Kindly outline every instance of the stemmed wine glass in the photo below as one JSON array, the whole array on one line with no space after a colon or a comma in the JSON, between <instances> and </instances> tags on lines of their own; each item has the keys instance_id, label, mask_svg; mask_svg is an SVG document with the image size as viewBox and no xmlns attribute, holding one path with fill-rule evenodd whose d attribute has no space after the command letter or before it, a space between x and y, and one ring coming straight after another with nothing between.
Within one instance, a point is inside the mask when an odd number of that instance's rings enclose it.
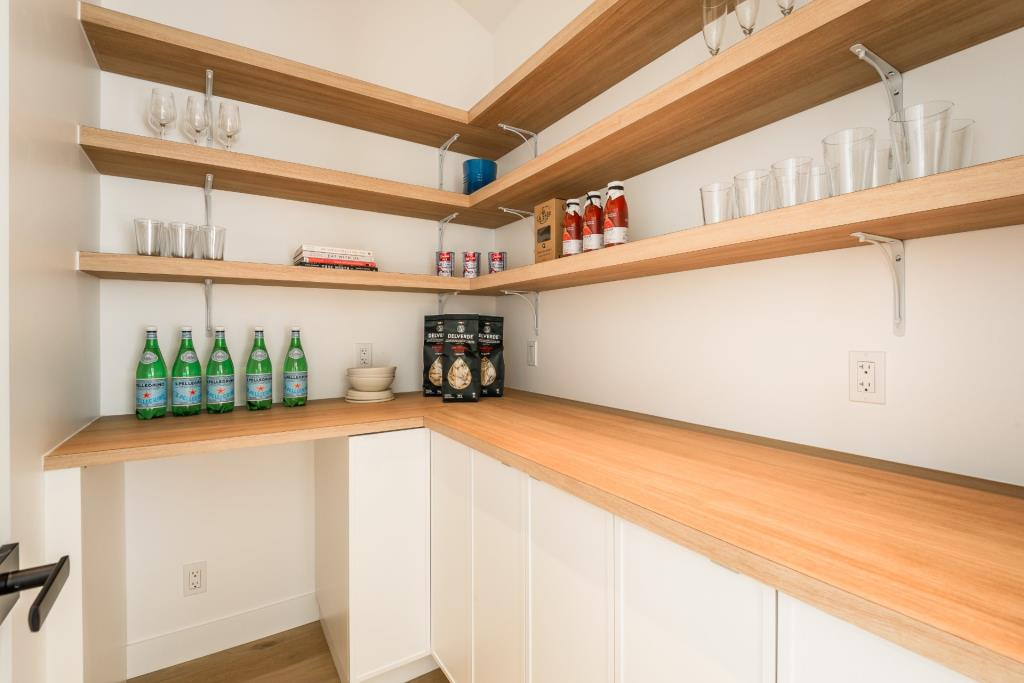
<instances>
[{"instance_id":1,"label":"stemmed wine glass","mask_svg":"<svg viewBox=\"0 0 1024 683\"><path fill-rule=\"evenodd\" d=\"M210 122L207 113L205 97L194 95L189 95L187 102L186 109L183 123L187 134L191 141L198 144L202 140L210 126Z\"/></svg>"},{"instance_id":2,"label":"stemmed wine glass","mask_svg":"<svg viewBox=\"0 0 1024 683\"><path fill-rule=\"evenodd\" d=\"M707 47L711 55L715 56L719 53L725 31L726 19L728 12L728 0L702 0L703 36Z\"/></svg>"},{"instance_id":3,"label":"stemmed wine glass","mask_svg":"<svg viewBox=\"0 0 1024 683\"><path fill-rule=\"evenodd\" d=\"M176 120L176 107L173 93L169 90L158 88L153 88L149 104L148 115L149 124L153 129L158 131L159 137L163 139L166 128Z\"/></svg>"},{"instance_id":4,"label":"stemmed wine glass","mask_svg":"<svg viewBox=\"0 0 1024 683\"><path fill-rule=\"evenodd\" d=\"M239 109L237 104L228 102L221 102L219 108L217 125L220 138L226 149L230 149L232 145L236 142L241 129Z\"/></svg>"},{"instance_id":5,"label":"stemmed wine glass","mask_svg":"<svg viewBox=\"0 0 1024 683\"><path fill-rule=\"evenodd\" d=\"M757 17L759 6L759 0L739 0L736 2L735 13L736 17L745 37L749 37L752 33L754 29Z\"/></svg>"},{"instance_id":6,"label":"stemmed wine glass","mask_svg":"<svg viewBox=\"0 0 1024 683\"><path fill-rule=\"evenodd\" d=\"M783 16L787 16L794 10L795 0L777 0L777 4L782 15Z\"/></svg>"}]
</instances>

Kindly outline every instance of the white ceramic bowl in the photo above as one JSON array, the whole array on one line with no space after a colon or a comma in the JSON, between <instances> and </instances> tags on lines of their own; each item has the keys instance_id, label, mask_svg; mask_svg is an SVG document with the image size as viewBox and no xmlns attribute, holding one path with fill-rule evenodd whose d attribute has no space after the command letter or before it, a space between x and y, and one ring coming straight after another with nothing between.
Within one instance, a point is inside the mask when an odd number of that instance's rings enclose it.
<instances>
[{"instance_id":1,"label":"white ceramic bowl","mask_svg":"<svg viewBox=\"0 0 1024 683\"><path fill-rule=\"evenodd\" d=\"M347 398L358 400L377 400L390 397L394 394L390 390L376 391L361 391L353 389L349 389L346 394Z\"/></svg>"},{"instance_id":2,"label":"white ceramic bowl","mask_svg":"<svg viewBox=\"0 0 1024 683\"><path fill-rule=\"evenodd\" d=\"M352 376L350 375L348 379L352 389L359 391L371 392L375 392L387 390L391 385L394 379L392 376L369 377L361 376Z\"/></svg>"},{"instance_id":3,"label":"white ceramic bowl","mask_svg":"<svg viewBox=\"0 0 1024 683\"><path fill-rule=\"evenodd\" d=\"M365 367L349 368L347 371L350 376L394 376L396 371L396 366L389 366L387 367Z\"/></svg>"}]
</instances>

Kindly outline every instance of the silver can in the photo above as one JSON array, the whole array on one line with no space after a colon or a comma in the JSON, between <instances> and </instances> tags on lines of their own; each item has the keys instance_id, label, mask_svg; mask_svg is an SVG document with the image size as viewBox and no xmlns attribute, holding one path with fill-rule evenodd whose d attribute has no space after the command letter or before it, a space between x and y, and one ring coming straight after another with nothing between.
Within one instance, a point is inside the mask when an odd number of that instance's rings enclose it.
<instances>
[{"instance_id":1,"label":"silver can","mask_svg":"<svg viewBox=\"0 0 1024 683\"><path fill-rule=\"evenodd\" d=\"M454 273L454 251L435 251L436 259L436 275L444 277L453 277Z\"/></svg>"},{"instance_id":2,"label":"silver can","mask_svg":"<svg viewBox=\"0 0 1024 683\"><path fill-rule=\"evenodd\" d=\"M475 278L479 276L480 272L479 264L480 262L480 252L471 251L469 252L463 252L463 278Z\"/></svg>"},{"instance_id":3,"label":"silver can","mask_svg":"<svg viewBox=\"0 0 1024 683\"><path fill-rule=\"evenodd\" d=\"M507 252L503 251L498 252L488 252L488 272L492 274L505 271L506 269Z\"/></svg>"}]
</instances>

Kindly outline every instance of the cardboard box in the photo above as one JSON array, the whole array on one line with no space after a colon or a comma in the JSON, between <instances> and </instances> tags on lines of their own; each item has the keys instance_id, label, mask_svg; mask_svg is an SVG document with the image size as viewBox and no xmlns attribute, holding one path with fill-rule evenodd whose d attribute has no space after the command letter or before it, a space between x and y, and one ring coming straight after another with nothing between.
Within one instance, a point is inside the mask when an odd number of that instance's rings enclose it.
<instances>
[{"instance_id":1,"label":"cardboard box","mask_svg":"<svg viewBox=\"0 0 1024 683\"><path fill-rule=\"evenodd\" d=\"M535 262L543 262L562 257L562 228L565 204L564 200L555 198L535 206L534 217Z\"/></svg>"}]
</instances>

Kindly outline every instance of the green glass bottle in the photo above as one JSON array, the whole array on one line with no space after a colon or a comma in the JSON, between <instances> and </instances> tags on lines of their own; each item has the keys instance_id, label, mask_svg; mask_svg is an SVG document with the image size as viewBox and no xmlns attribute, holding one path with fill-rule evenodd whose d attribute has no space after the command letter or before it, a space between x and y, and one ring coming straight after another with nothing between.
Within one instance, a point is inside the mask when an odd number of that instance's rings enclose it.
<instances>
[{"instance_id":1,"label":"green glass bottle","mask_svg":"<svg viewBox=\"0 0 1024 683\"><path fill-rule=\"evenodd\" d=\"M145 420L166 416L167 404L167 369L158 344L156 327L146 327L146 341L136 371L136 414L138 419Z\"/></svg>"},{"instance_id":2,"label":"green glass bottle","mask_svg":"<svg viewBox=\"0 0 1024 683\"><path fill-rule=\"evenodd\" d=\"M246 381L247 405L250 410L266 410L272 407L272 365L267 351L262 327L255 327L253 345L246 366Z\"/></svg>"},{"instance_id":3,"label":"green glass bottle","mask_svg":"<svg viewBox=\"0 0 1024 683\"><path fill-rule=\"evenodd\" d=\"M196 415L200 413L202 408L202 369L193 346L191 327L183 326L181 330L181 340L178 352L172 370L172 414L178 416Z\"/></svg>"},{"instance_id":4,"label":"green glass bottle","mask_svg":"<svg viewBox=\"0 0 1024 683\"><path fill-rule=\"evenodd\" d=\"M283 377L284 386L283 391L283 402L286 407L302 406L306 404L308 392L308 370L307 361L301 344L299 327L292 327L291 340L284 364Z\"/></svg>"},{"instance_id":5,"label":"green glass bottle","mask_svg":"<svg viewBox=\"0 0 1024 683\"><path fill-rule=\"evenodd\" d=\"M235 377L233 363L226 343L224 327L216 327L214 344L206 368L206 408L208 413L225 413L233 410L235 397Z\"/></svg>"}]
</instances>

